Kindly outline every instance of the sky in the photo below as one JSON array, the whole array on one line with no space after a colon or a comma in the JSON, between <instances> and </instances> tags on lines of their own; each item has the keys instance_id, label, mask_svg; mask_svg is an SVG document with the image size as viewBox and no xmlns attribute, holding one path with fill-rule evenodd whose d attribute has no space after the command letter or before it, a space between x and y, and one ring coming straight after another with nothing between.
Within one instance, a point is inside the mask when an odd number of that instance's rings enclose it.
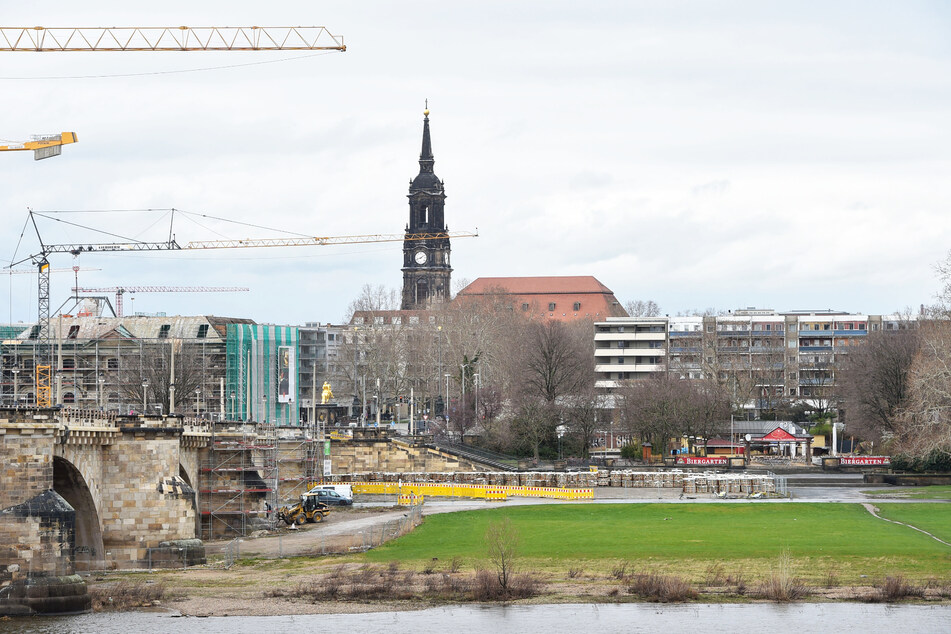
<instances>
[{"instance_id":1,"label":"sky","mask_svg":"<svg viewBox=\"0 0 951 634\"><path fill-rule=\"evenodd\" d=\"M7 264L37 251L36 235L23 229L29 211L130 210L123 213L58 214L61 218L148 240L165 240L169 234L168 213L136 211L180 209L172 229L178 243L221 236L247 238L280 236L268 228L322 236L402 232L408 219L407 188L418 168L424 101L428 98L436 173L445 182L447 223L452 230L478 230L480 237L453 240L453 283L485 276L594 275L622 301L654 299L666 314L705 308L837 309L858 313L888 313L931 302L941 285L934 268L951 249L951 10L945 2L580 1L328 1L78 2L23 0L3 6L3 26L323 26L346 40L347 52L268 52L0 53L1 139L21 141L34 134L75 130L80 141L58 157L36 162L28 152L0 152L0 258ZM340 322L363 285L402 286L400 242L350 246L82 255L80 286L238 286L250 292L126 294L126 311L247 317L263 323ZM35 275L3 275L0 321L34 321L36 314ZM47 243L103 240L70 225L43 219L40 233ZM70 297L73 272L53 273L51 303L54 310ZM73 267L72 256L51 255L53 269Z\"/></svg>"}]
</instances>

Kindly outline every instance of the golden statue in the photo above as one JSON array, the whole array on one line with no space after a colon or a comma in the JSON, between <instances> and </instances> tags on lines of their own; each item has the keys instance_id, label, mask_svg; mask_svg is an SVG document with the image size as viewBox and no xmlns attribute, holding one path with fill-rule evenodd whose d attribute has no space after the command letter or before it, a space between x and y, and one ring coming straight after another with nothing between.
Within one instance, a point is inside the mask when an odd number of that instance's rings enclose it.
<instances>
[{"instance_id":1,"label":"golden statue","mask_svg":"<svg viewBox=\"0 0 951 634\"><path fill-rule=\"evenodd\" d=\"M321 404L326 404L333 398L333 394L331 389L331 385L325 381L322 387L322 393Z\"/></svg>"}]
</instances>

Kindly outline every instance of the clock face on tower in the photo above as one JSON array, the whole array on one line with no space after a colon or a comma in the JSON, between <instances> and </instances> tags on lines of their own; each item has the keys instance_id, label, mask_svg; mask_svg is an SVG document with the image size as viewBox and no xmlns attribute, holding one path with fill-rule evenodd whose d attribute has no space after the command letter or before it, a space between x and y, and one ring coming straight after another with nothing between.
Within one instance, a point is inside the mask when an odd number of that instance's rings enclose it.
<instances>
[{"instance_id":1,"label":"clock face on tower","mask_svg":"<svg viewBox=\"0 0 951 634\"><path fill-rule=\"evenodd\" d=\"M428 258L427 259L427 254L423 251L419 251L415 253L414 259L416 263L421 265L426 263Z\"/></svg>"}]
</instances>

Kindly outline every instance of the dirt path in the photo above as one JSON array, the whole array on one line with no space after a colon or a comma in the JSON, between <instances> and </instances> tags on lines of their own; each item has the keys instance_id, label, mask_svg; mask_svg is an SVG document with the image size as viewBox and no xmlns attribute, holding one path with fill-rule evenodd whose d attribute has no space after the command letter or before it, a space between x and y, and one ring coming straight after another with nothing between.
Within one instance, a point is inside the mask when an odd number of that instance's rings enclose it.
<instances>
[{"instance_id":1,"label":"dirt path","mask_svg":"<svg viewBox=\"0 0 951 634\"><path fill-rule=\"evenodd\" d=\"M863 503L862 505L870 514L879 519L884 521L901 525L922 533L947 546L951 546L951 544L924 530L909 524L885 518L878 514L880 509L869 503Z\"/></svg>"},{"instance_id":2,"label":"dirt path","mask_svg":"<svg viewBox=\"0 0 951 634\"><path fill-rule=\"evenodd\" d=\"M293 529L282 527L270 535L238 539L238 554L242 557L262 557L267 558L299 556L329 552L337 552L361 548L363 544L372 540L377 543L382 532L388 529L394 530L407 516L407 511L400 509L394 510L386 509L333 510L321 523L303 525ZM206 542L206 552L211 554L224 552L232 544L231 540Z\"/></svg>"}]
</instances>

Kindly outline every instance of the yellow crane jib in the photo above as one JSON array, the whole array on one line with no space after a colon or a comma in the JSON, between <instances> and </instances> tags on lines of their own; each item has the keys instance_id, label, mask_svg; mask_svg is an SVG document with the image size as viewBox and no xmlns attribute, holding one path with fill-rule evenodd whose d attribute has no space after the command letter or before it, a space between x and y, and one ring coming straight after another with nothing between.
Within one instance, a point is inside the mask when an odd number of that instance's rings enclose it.
<instances>
[{"instance_id":1,"label":"yellow crane jib","mask_svg":"<svg viewBox=\"0 0 951 634\"><path fill-rule=\"evenodd\" d=\"M40 135L33 136L30 141L19 143L9 143L5 145L0 145L0 151L34 151L34 156L35 160L40 160L61 154L61 146L78 142L77 134L73 132L63 132L58 134Z\"/></svg>"},{"instance_id":2,"label":"yellow crane jib","mask_svg":"<svg viewBox=\"0 0 951 634\"><path fill-rule=\"evenodd\" d=\"M342 36L335 36L322 26L264 27L255 26L245 27L68 27L0 27L0 52L151 51L251 51L274 50L347 50Z\"/></svg>"}]
</instances>

